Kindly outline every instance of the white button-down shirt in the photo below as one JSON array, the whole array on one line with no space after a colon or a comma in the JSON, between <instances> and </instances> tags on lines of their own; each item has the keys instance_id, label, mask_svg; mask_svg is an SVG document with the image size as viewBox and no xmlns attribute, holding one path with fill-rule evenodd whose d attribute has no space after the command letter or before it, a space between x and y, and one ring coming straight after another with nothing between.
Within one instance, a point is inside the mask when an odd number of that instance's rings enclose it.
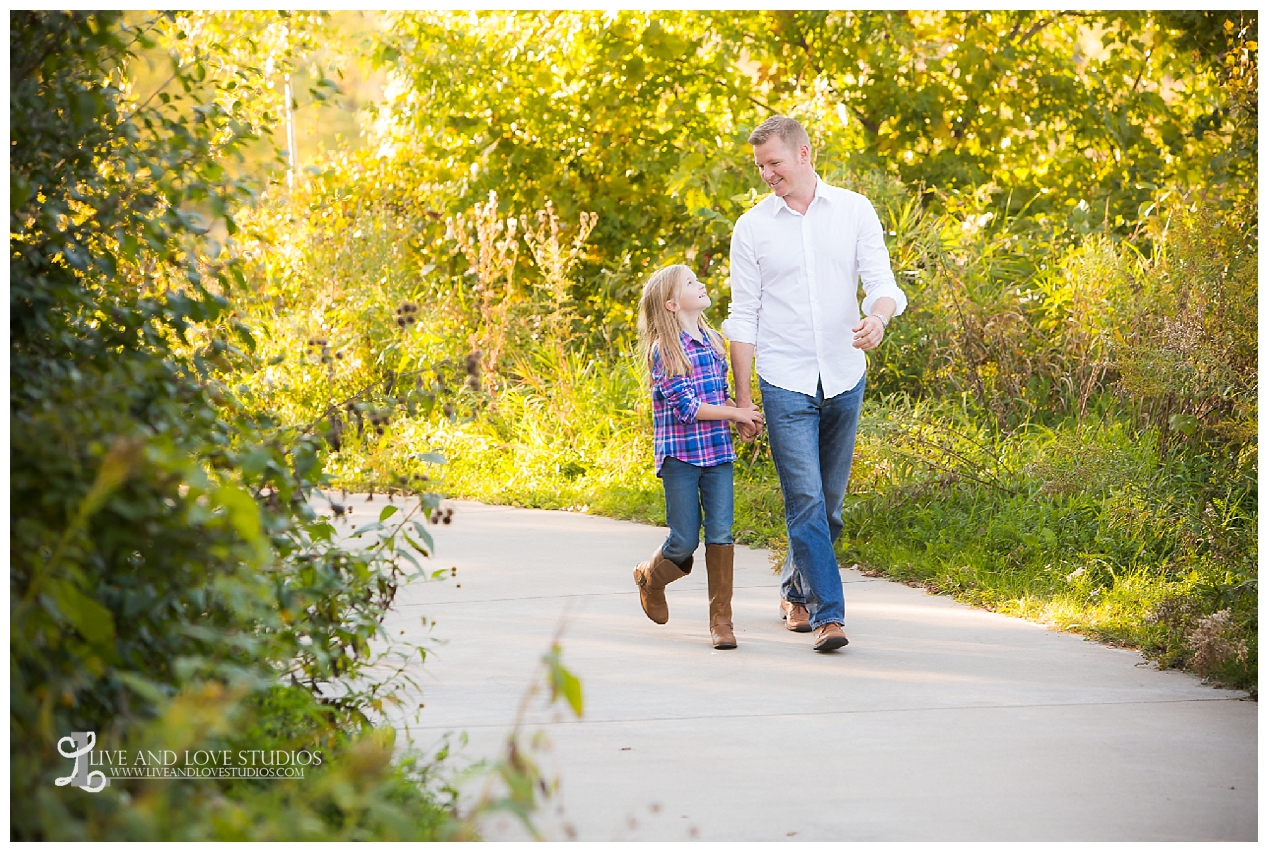
<instances>
[{"instance_id":1,"label":"white button-down shirt","mask_svg":"<svg viewBox=\"0 0 1268 852\"><path fill-rule=\"evenodd\" d=\"M731 311L721 330L731 341L755 344L758 375L777 387L814 396L821 380L825 399L853 389L866 372L865 352L854 347L852 327L860 321L858 286L861 278L865 295L861 308L866 315L880 297L892 298L901 314L908 299L895 282L879 219L871 203L860 194L818 181L814 198L803 216L773 193L741 216L735 225L731 245Z\"/></svg>"}]
</instances>

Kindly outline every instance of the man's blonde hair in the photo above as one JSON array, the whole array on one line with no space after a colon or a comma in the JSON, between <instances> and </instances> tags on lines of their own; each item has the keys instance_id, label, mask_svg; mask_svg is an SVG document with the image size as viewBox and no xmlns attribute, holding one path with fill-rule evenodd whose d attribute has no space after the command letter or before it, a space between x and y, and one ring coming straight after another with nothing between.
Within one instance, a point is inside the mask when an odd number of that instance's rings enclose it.
<instances>
[{"instance_id":1,"label":"man's blonde hair","mask_svg":"<svg viewBox=\"0 0 1268 852\"><path fill-rule=\"evenodd\" d=\"M776 136L780 137L787 147L794 153L803 145L813 150L807 133L800 123L793 119L780 115L773 115L764 121L756 128L752 132L748 138L748 143L754 147L764 144Z\"/></svg>"},{"instance_id":2,"label":"man's blonde hair","mask_svg":"<svg viewBox=\"0 0 1268 852\"><path fill-rule=\"evenodd\" d=\"M690 268L679 263L659 270L652 275L645 284L639 306L638 325L641 356L650 376L655 358L659 355L666 377L691 375L691 364L682 346L681 329L676 316L666 308L666 301L678 299L681 290L691 273ZM725 349L721 336L713 330L702 315L700 323L707 339L717 352L725 359Z\"/></svg>"}]
</instances>

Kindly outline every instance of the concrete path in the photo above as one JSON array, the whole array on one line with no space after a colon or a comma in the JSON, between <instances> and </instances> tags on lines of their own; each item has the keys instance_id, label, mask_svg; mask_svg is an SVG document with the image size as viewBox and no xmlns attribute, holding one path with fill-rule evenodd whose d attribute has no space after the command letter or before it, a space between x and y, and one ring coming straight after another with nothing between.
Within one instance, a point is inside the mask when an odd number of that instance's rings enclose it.
<instances>
[{"instance_id":1,"label":"concrete path","mask_svg":"<svg viewBox=\"0 0 1268 852\"><path fill-rule=\"evenodd\" d=\"M704 566L669 588L670 623L656 626L641 613L630 570L663 541L663 529L588 516L455 502L452 525L432 527L437 547L431 566L458 569L455 578L403 587L387 626L393 635L421 638L420 616L436 621L430 635L444 641L415 673L424 685L425 708L408 733L420 748L434 747L445 731L468 733L465 760L497 755L527 687L541 676L537 663L566 617L562 659L584 684L585 715L579 720L541 700L529 715L527 731L544 731L551 747L536 759L559 780L558 795L538 821L548 838L589 840L836 841L875 840L1257 840L1257 704L1240 693L1209 688L1190 675L1153 670L1139 655L970 607L908 587L845 570L849 647L827 655L811 652L809 635L788 633L779 618L777 581L765 551L737 548L734 613L739 649L717 653L708 642ZM521 839L523 831L507 819L485 825L489 839ZM367 505L353 497L354 524L376 519L384 498Z\"/></svg>"}]
</instances>

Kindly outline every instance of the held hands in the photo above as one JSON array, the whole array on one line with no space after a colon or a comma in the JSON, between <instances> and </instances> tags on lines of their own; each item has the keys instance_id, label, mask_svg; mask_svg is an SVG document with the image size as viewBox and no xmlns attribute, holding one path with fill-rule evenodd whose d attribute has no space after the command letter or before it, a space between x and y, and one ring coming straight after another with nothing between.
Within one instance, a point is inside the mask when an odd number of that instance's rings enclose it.
<instances>
[{"instance_id":1,"label":"held hands","mask_svg":"<svg viewBox=\"0 0 1268 852\"><path fill-rule=\"evenodd\" d=\"M730 419L737 424L737 430L740 440L747 442L754 440L761 431L764 421L764 417L760 409L750 402L740 405L735 400L727 398L726 404L733 409Z\"/></svg>"}]
</instances>

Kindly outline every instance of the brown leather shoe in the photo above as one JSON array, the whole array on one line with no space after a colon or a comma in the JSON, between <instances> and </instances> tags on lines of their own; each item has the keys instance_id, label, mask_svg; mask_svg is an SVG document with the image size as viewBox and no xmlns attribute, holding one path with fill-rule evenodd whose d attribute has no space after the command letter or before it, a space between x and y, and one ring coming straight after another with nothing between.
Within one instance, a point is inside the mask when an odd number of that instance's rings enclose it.
<instances>
[{"instance_id":1,"label":"brown leather shoe","mask_svg":"<svg viewBox=\"0 0 1268 852\"><path fill-rule=\"evenodd\" d=\"M665 585L688 575L670 560L663 557L659 548L649 561L640 564L634 569L633 576L639 589L641 605L646 615L655 623L664 624L668 622L669 612L664 592Z\"/></svg>"},{"instance_id":2,"label":"brown leather shoe","mask_svg":"<svg viewBox=\"0 0 1268 852\"><path fill-rule=\"evenodd\" d=\"M815 637L814 650L821 652L833 650L848 645L848 640L841 625L837 623L825 623L815 629Z\"/></svg>"},{"instance_id":3,"label":"brown leather shoe","mask_svg":"<svg viewBox=\"0 0 1268 852\"><path fill-rule=\"evenodd\" d=\"M793 632L804 633L811 631L810 619L807 608L801 604L797 604L781 599L781 617L786 620L786 629Z\"/></svg>"},{"instance_id":4,"label":"brown leather shoe","mask_svg":"<svg viewBox=\"0 0 1268 852\"><path fill-rule=\"evenodd\" d=\"M734 545L706 544L706 562L708 582L710 629L714 649L733 649L737 647L732 621L731 601L733 592L733 573Z\"/></svg>"}]
</instances>

